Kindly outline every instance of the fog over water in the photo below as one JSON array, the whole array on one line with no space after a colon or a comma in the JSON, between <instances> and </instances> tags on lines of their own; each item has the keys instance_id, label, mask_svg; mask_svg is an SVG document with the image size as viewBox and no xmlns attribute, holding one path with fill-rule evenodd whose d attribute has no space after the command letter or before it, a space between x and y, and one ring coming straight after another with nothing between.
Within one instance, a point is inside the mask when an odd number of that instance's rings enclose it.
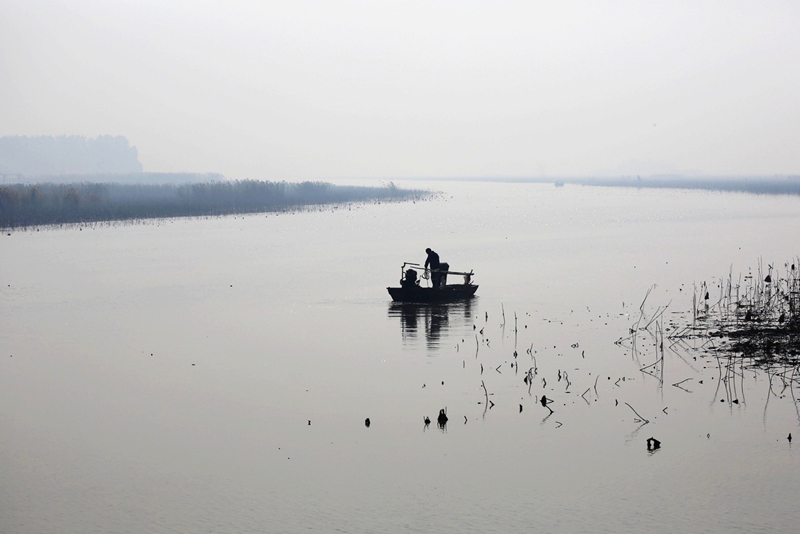
<instances>
[{"instance_id":1,"label":"fog over water","mask_svg":"<svg viewBox=\"0 0 800 534\"><path fill-rule=\"evenodd\" d=\"M782 269L798 239L799 198L697 191L510 184L436 182L424 184L445 194L431 201L366 205L349 209L18 232L0 238L0 456L0 530L13 533L223 531L478 532L532 530L557 532L792 531L799 494L798 457L786 435L800 435L795 379L737 365L734 379L724 382L719 360L691 345L666 352L662 381L639 370L658 359L653 341L643 334L635 352L624 342L648 290L656 283L643 308L649 314L668 305L666 326L691 310L692 285L756 267L760 258ZM393 306L385 288L397 284L402 261L424 261L424 248L433 247L454 269L475 270L479 296L471 303L440 309ZM445 407L450 420L443 431L422 422ZM542 394L554 400L552 417L536 402ZM522 377L535 365L537 373L530 389ZM655 453L645 448L649 436L663 443Z\"/></svg>"}]
</instances>

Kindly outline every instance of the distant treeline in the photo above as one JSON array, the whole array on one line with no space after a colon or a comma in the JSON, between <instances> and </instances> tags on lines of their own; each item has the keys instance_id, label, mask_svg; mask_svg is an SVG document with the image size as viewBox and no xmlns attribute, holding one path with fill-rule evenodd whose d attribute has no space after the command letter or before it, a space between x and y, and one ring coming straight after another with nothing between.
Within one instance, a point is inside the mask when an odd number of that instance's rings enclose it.
<instances>
[{"instance_id":1,"label":"distant treeline","mask_svg":"<svg viewBox=\"0 0 800 534\"><path fill-rule=\"evenodd\" d=\"M0 137L0 174L25 175L29 176L75 174L120 173L138 173L144 169L139 161L137 148L131 146L125 137L105 135L94 138L74 136L12 136Z\"/></svg>"},{"instance_id":2,"label":"distant treeline","mask_svg":"<svg viewBox=\"0 0 800 534\"><path fill-rule=\"evenodd\" d=\"M81 183L73 184L0 185L0 228L14 228L44 225L175 217L218 215L280 211L300 206L381 200L409 200L427 195L425 191L399 189L391 183L383 187L345 186L319 182L286 183L247 180L177 185L138 185Z\"/></svg>"},{"instance_id":3,"label":"distant treeline","mask_svg":"<svg viewBox=\"0 0 800 534\"><path fill-rule=\"evenodd\" d=\"M117 184L141 184L152 185L218 182L227 180L223 175L216 173L167 173L141 172L139 173L106 173L84 174L42 175L33 176L20 174L5 174L0 177L0 184L65 184L88 183Z\"/></svg>"}]
</instances>

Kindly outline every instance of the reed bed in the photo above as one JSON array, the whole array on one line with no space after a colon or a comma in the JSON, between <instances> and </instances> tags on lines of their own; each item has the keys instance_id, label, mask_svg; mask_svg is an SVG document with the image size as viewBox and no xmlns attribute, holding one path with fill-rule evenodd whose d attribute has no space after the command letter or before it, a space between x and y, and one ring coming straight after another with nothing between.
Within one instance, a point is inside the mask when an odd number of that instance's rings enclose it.
<instances>
[{"instance_id":1,"label":"reed bed","mask_svg":"<svg viewBox=\"0 0 800 534\"><path fill-rule=\"evenodd\" d=\"M670 336L674 338L685 337L704 338L712 342L714 347L724 352L751 360L760 366L788 365L797 366L800 360L800 258L786 263L781 268L759 261L757 269L734 278L732 270L724 277L712 284L704 283L695 288L693 299L692 322Z\"/></svg>"},{"instance_id":2,"label":"reed bed","mask_svg":"<svg viewBox=\"0 0 800 534\"><path fill-rule=\"evenodd\" d=\"M651 291L647 293L639 309L639 316L631 326L627 336L618 340L617 344L628 347L637 362L641 361L640 371L664 384L665 354L681 359L690 366L699 358L706 358L708 362L715 362L719 372L714 400L726 401L733 406L745 402L745 372L765 372L769 381L769 397L792 398L800 422L800 412L795 391L800 384L800 258L779 267L759 261L757 268L734 277L732 268L727 275L712 282L695 285L691 310L672 312L665 325L665 313L670 304L652 310L646 303ZM688 393L703 382L702 376L685 378L670 385Z\"/></svg>"},{"instance_id":3,"label":"reed bed","mask_svg":"<svg viewBox=\"0 0 800 534\"><path fill-rule=\"evenodd\" d=\"M187 184L116 184L112 183L34 184L0 185L0 228L9 229L50 225L183 217L191 217L284 211L295 207L375 201L404 201L424 198L428 193L424 191L397 188L393 183L379 187L334 185L322 182L308 182L296 183L245 180Z\"/></svg>"}]
</instances>

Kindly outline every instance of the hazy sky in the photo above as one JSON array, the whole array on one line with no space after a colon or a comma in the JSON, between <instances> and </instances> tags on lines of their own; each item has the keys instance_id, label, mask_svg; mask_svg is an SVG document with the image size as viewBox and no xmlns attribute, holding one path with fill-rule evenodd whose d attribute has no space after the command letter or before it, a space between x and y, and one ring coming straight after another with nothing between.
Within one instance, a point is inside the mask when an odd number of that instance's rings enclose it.
<instances>
[{"instance_id":1,"label":"hazy sky","mask_svg":"<svg viewBox=\"0 0 800 534\"><path fill-rule=\"evenodd\" d=\"M546 1L223 1L88 1L0 0L0 135L124 135L136 146L146 171L218 171L232 178L285 179L356 177L533 176L670 173L741 174L800 173L800 3L796 1Z\"/></svg>"}]
</instances>

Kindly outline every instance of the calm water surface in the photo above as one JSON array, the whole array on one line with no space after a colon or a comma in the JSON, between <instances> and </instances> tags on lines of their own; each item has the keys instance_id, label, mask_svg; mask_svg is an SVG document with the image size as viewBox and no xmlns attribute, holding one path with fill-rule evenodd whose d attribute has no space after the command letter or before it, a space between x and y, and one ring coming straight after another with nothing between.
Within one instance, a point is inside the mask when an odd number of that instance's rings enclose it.
<instances>
[{"instance_id":1,"label":"calm water surface","mask_svg":"<svg viewBox=\"0 0 800 534\"><path fill-rule=\"evenodd\" d=\"M800 436L796 391L775 374L745 370L725 383L717 361L687 343L665 353L662 380L639 371L659 358L653 339L641 335L635 349L623 342L651 285L657 285L643 306L648 315L667 305L667 322L691 308L692 285L755 268L760 258L779 267L796 256L800 233L800 199L725 193L444 182L425 184L444 193L437 201L372 205L294 214L169 221L136 225L14 232L0 241L0 531L12 533L117 532L788 532L796 530L800 462L786 436ZM456 270L475 269L479 296L468 304L438 307L392 305L384 287L398 283L402 261L424 261L424 248L432 247ZM451 418L444 430L422 423L443 407ZM552 416L535 401L544 393L554 400ZM645 440L652 436L663 442L660 451L648 453ZM537 372L530 389L522 379L532 366ZM643 427L626 403L651 422Z\"/></svg>"}]
</instances>

